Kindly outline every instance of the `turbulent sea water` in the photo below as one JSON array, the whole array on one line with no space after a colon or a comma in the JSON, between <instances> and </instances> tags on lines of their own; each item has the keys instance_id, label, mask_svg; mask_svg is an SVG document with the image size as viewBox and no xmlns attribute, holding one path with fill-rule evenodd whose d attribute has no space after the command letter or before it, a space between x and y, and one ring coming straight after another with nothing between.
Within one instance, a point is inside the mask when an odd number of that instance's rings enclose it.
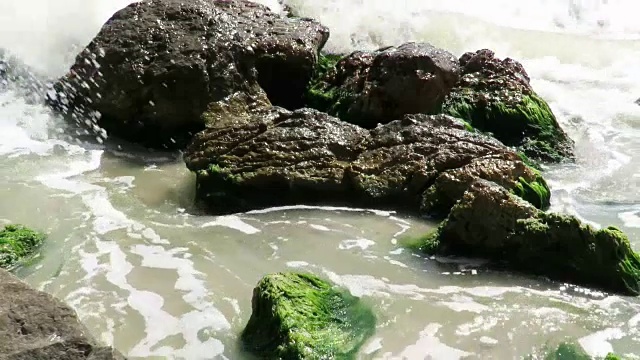
<instances>
[{"instance_id":1,"label":"turbulent sea water","mask_svg":"<svg viewBox=\"0 0 640 360\"><path fill-rule=\"evenodd\" d=\"M505 273L473 270L477 263L470 260L422 259L402 251L397 244L399 237L426 232L434 224L386 212L362 209L292 207L219 217L195 215L191 206L195 181L178 154L147 151L118 145L84 145L65 140L63 126L43 108L19 96L9 85L0 95L0 221L23 223L50 233L39 260L19 273L26 281L72 304L92 333L134 359L248 359L238 348L236 339L250 315L251 289L264 274L289 269L312 271L345 286L373 306L379 319L377 331L359 356L364 359L516 359L557 338L577 339L592 356L612 351L640 358L640 299L612 296L557 283ZM395 0L292 0L287 3L303 15L315 18L331 28L330 50L370 49L411 40L431 42L458 55L486 47L521 61L529 73L535 90L549 102L564 128L576 142L577 163L546 168L544 172L553 190L552 210L575 215L595 225L615 225L627 232L636 250L640 250L640 107L633 102L640 97L640 24L637 20L638 2L631 0ZM64 74L77 52L92 38L110 15L130 0L65 0L64 4L47 0L0 1L0 47L21 61L52 77ZM264 1L278 12L278 3Z\"/></svg>"}]
</instances>

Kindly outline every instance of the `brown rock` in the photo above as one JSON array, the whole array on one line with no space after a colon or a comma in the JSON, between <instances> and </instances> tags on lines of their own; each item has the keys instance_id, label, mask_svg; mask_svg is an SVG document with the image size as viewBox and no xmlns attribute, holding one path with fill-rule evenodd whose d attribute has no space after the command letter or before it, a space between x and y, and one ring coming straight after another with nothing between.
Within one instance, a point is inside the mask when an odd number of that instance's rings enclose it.
<instances>
[{"instance_id":1,"label":"brown rock","mask_svg":"<svg viewBox=\"0 0 640 360\"><path fill-rule=\"evenodd\" d=\"M109 134L151 146L179 147L191 138L191 133L205 128L205 120L202 115L212 103L223 101L230 96L245 96L257 102L267 102L263 89L273 104L292 107L301 105L305 87L311 76L318 52L328 38L328 30L318 23L309 19L289 18L271 12L267 7L244 0L145 0L125 7L108 20L94 39L78 56L68 74L55 84L49 102L57 109L81 122L93 120L93 127L100 126Z\"/></svg>"},{"instance_id":2,"label":"brown rock","mask_svg":"<svg viewBox=\"0 0 640 360\"><path fill-rule=\"evenodd\" d=\"M87 329L80 323L74 310L60 301L45 293L34 289L5 270L0 269L0 359L5 360L121 360L125 358L112 348L99 345L88 333Z\"/></svg>"}]
</instances>

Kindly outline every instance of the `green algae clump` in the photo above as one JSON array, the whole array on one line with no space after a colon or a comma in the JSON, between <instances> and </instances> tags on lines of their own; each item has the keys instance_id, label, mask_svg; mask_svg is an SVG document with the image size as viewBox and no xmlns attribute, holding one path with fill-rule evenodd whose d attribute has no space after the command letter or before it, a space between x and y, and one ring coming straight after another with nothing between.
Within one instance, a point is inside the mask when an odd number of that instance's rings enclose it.
<instances>
[{"instance_id":1,"label":"green algae clump","mask_svg":"<svg viewBox=\"0 0 640 360\"><path fill-rule=\"evenodd\" d=\"M521 176L512 191L516 195L529 202L537 208L542 210L547 209L550 205L551 192L546 182L542 176L538 175L534 181L528 182Z\"/></svg>"},{"instance_id":2,"label":"green algae clump","mask_svg":"<svg viewBox=\"0 0 640 360\"><path fill-rule=\"evenodd\" d=\"M345 290L336 288L331 284L313 275L298 273L278 273L265 276L254 289L252 303L252 314L241 336L242 341L245 349L262 359L354 359L362 344L374 333L376 318L370 309Z\"/></svg>"},{"instance_id":3,"label":"green algae clump","mask_svg":"<svg viewBox=\"0 0 640 360\"><path fill-rule=\"evenodd\" d=\"M608 291L630 295L640 295L640 256L632 250L628 239L623 232L613 227L598 230L581 222L573 216L542 212L497 184L487 181L478 181L473 184L440 225L435 235L425 236L424 253L476 257L489 259L507 268L529 274L545 276L553 280L570 282L578 285L591 286Z\"/></svg>"},{"instance_id":4,"label":"green algae clump","mask_svg":"<svg viewBox=\"0 0 640 360\"><path fill-rule=\"evenodd\" d=\"M22 261L34 253L37 248L41 245L45 238L43 234L39 233L21 225L6 225L0 232L0 268L11 269L15 267Z\"/></svg>"},{"instance_id":5,"label":"green algae clump","mask_svg":"<svg viewBox=\"0 0 640 360\"><path fill-rule=\"evenodd\" d=\"M326 54L320 53L313 76L309 83L305 97L305 102L306 106L338 117L344 120L347 115L347 111L350 105L353 100L351 94L330 83L336 64L345 56L337 54Z\"/></svg>"}]
</instances>

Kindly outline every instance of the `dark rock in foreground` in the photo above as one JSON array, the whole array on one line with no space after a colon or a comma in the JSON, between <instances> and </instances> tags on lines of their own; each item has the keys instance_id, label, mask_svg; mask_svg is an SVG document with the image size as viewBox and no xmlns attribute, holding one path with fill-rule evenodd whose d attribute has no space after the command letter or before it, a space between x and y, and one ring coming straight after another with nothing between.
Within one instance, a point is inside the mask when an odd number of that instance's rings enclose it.
<instances>
[{"instance_id":1,"label":"dark rock in foreground","mask_svg":"<svg viewBox=\"0 0 640 360\"><path fill-rule=\"evenodd\" d=\"M216 108L230 97L265 105L270 101L277 105L296 107L301 105L305 88L312 75L318 52L328 38L328 29L310 19L289 18L273 13L265 6L242 0L146 0L128 6L115 14L104 25L92 42L78 56L69 73L57 82L49 99L51 105L79 122L92 121L112 135L150 146L180 147L191 138L191 134L203 129L210 118L206 114L211 107Z\"/></svg>"},{"instance_id":2,"label":"dark rock in foreground","mask_svg":"<svg viewBox=\"0 0 640 360\"><path fill-rule=\"evenodd\" d=\"M379 123L386 123L408 114L437 114L445 97L458 80L460 71L457 59L448 52L425 43L408 43L395 47L388 47L372 52L357 51L335 62L335 68L312 81L308 96L308 105L352 123L368 128L373 128Z\"/></svg>"},{"instance_id":3,"label":"dark rock in foreground","mask_svg":"<svg viewBox=\"0 0 640 360\"><path fill-rule=\"evenodd\" d=\"M452 209L448 217L434 234L426 238L420 246L426 253L451 254L491 259L503 264L508 268L532 274L547 276L553 280L563 281L619 293L635 295L640 294L640 256L633 251L626 236L618 229L611 227L599 230L583 224L576 217L543 212L514 196L497 184L485 181L478 181L472 185L462 198Z\"/></svg>"},{"instance_id":4,"label":"dark rock in foreground","mask_svg":"<svg viewBox=\"0 0 640 360\"><path fill-rule=\"evenodd\" d=\"M43 292L35 290L6 271L0 268L0 359L5 360L120 360L124 359L119 353L111 348L99 345L88 335L88 331L79 323L76 313L69 307L53 297Z\"/></svg>"},{"instance_id":5,"label":"dark rock in foreground","mask_svg":"<svg viewBox=\"0 0 640 360\"><path fill-rule=\"evenodd\" d=\"M20 225L6 225L0 232L0 268L9 269L13 268L32 255L45 239L44 235Z\"/></svg>"},{"instance_id":6,"label":"dark rock in foreground","mask_svg":"<svg viewBox=\"0 0 640 360\"><path fill-rule=\"evenodd\" d=\"M263 359L355 359L359 349L368 338L374 333L376 320L371 310L346 290L334 288L331 284L312 275L292 273L279 273L265 276L254 289L252 301L252 313L241 338L245 349Z\"/></svg>"},{"instance_id":7,"label":"dark rock in foreground","mask_svg":"<svg viewBox=\"0 0 640 360\"><path fill-rule=\"evenodd\" d=\"M443 107L444 113L463 119L479 130L492 133L497 139L510 146L516 146L528 156L537 160L556 162L573 157L573 142L561 128L547 103L534 92L529 82L530 80L525 70L520 63L509 58L501 60L495 57L493 52L487 49L465 54L459 59L464 73L460 81L448 96Z\"/></svg>"},{"instance_id":8,"label":"dark rock in foreground","mask_svg":"<svg viewBox=\"0 0 640 360\"><path fill-rule=\"evenodd\" d=\"M188 168L197 173L197 197L207 205L212 213L221 214L288 204L343 204L355 206L387 207L442 216L446 214L471 183L480 178L494 181L526 198L539 207L547 207L550 195L547 186L537 172L524 164L517 154L492 138L467 131L463 122L444 115L411 115L371 130L352 125L312 109L303 109L291 112L277 107L255 115L250 121L219 128L208 129L196 135L192 143L185 151L185 160Z\"/></svg>"}]
</instances>

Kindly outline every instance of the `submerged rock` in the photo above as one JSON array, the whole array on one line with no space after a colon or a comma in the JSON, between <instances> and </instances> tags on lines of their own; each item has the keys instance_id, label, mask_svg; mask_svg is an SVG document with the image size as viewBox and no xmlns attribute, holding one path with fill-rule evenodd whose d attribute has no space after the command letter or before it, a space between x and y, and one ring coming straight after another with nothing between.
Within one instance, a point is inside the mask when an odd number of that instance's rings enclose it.
<instances>
[{"instance_id":1,"label":"submerged rock","mask_svg":"<svg viewBox=\"0 0 640 360\"><path fill-rule=\"evenodd\" d=\"M453 55L448 52L425 43L406 43L397 47L388 47L372 52L357 51L337 61L335 57L329 56L323 59L328 65L336 65L329 71L321 71L319 77L314 78L307 95L309 106L325 111L346 121L372 129L379 123L385 123L400 118L406 114L434 114L438 112L445 97L458 80L460 71L458 62Z\"/></svg>"},{"instance_id":2,"label":"submerged rock","mask_svg":"<svg viewBox=\"0 0 640 360\"><path fill-rule=\"evenodd\" d=\"M484 49L473 53L466 53L459 59L464 73L462 78L447 98L443 106L444 113L466 120L475 128L485 132L489 132L499 140L510 146L516 146L528 156L534 159L553 162L557 162L573 157L573 142L561 128L548 104L533 91L528 75L520 63L509 58L502 60L495 57L492 51Z\"/></svg>"},{"instance_id":3,"label":"submerged rock","mask_svg":"<svg viewBox=\"0 0 640 360\"><path fill-rule=\"evenodd\" d=\"M280 273L265 276L253 291L252 306L252 314L242 334L241 338L245 349L263 359L355 359L358 351L367 339L374 333L376 320L370 308L363 304L346 290L336 288L329 283L313 275L294 273Z\"/></svg>"},{"instance_id":4,"label":"submerged rock","mask_svg":"<svg viewBox=\"0 0 640 360\"><path fill-rule=\"evenodd\" d=\"M117 12L107 21L94 39L77 57L68 74L55 83L48 100L52 106L80 122L93 121L112 135L150 146L176 147L185 144L194 132L201 130L212 116L207 116L207 112L220 106L230 97L243 99L249 103L282 105L288 107L301 106L304 91L312 75L318 52L328 38L328 29L311 19L289 18L272 12L265 6L242 0L146 0L132 4Z\"/></svg>"},{"instance_id":5,"label":"submerged rock","mask_svg":"<svg viewBox=\"0 0 640 360\"><path fill-rule=\"evenodd\" d=\"M528 273L546 276L552 279L587 286L592 286L613 292L636 295L640 294L640 256L633 251L625 234L613 227L598 230L583 224L576 217L543 212L510 193L499 185L486 181L478 181L471 186L461 199L451 210L450 214L434 234L425 238L420 247L427 253L451 254L491 259L499 262L509 268Z\"/></svg>"},{"instance_id":6,"label":"submerged rock","mask_svg":"<svg viewBox=\"0 0 640 360\"><path fill-rule=\"evenodd\" d=\"M0 232L0 268L9 269L13 268L25 259L32 255L45 239L45 235L27 228L21 225L6 225Z\"/></svg>"},{"instance_id":7,"label":"submerged rock","mask_svg":"<svg viewBox=\"0 0 640 360\"><path fill-rule=\"evenodd\" d=\"M620 360L620 357L612 353L607 354L605 358L594 358L590 356L584 351L580 345L569 342L561 342L556 348L544 350L542 355L530 355L524 358L524 360L596 360L600 359L605 360Z\"/></svg>"},{"instance_id":8,"label":"submerged rock","mask_svg":"<svg viewBox=\"0 0 640 360\"><path fill-rule=\"evenodd\" d=\"M473 181L480 178L494 181L515 192L540 207L547 207L550 195L547 186L538 172L527 166L515 152L488 136L467 131L464 122L444 115L410 115L371 130L347 123L316 110L303 109L292 112L279 108L273 108L254 116L252 120L225 127L207 129L195 136L193 141L185 151L186 166L197 174L197 198L205 203L213 214L222 214L288 204L342 204L356 206L388 207L440 216L445 215Z\"/></svg>"},{"instance_id":9,"label":"submerged rock","mask_svg":"<svg viewBox=\"0 0 640 360\"><path fill-rule=\"evenodd\" d=\"M73 309L48 294L34 289L4 270L0 269L0 325L0 358L5 360L124 360L121 354L109 347L99 345L88 333L87 329L79 323L77 316Z\"/></svg>"}]
</instances>

